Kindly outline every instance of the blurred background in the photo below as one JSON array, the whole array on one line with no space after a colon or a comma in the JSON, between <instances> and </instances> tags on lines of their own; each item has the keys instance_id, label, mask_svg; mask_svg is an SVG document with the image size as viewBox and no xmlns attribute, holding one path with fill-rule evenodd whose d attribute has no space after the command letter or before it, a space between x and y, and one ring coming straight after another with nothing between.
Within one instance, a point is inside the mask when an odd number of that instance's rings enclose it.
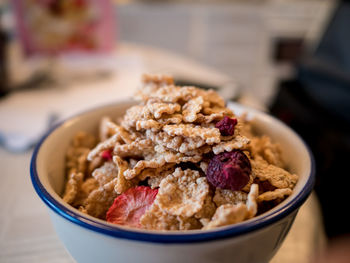
<instances>
[{"instance_id":1,"label":"blurred background","mask_svg":"<svg viewBox=\"0 0 350 263\"><path fill-rule=\"evenodd\" d=\"M21 228L26 234L25 238L32 238L35 233L26 230L29 223L42 217L41 208L28 212L28 200L23 193L32 192L29 179L23 184L23 178L28 176L29 158L33 147L43 133L56 122L82 110L131 96L138 84L142 73L171 73L178 84L191 84L216 89L228 100L233 100L271 113L295 129L308 144L315 157L317 179L315 189L317 198L312 209L298 226L300 232L313 231L308 238L299 234L285 250L295 255L297 244L291 244L301 240L314 249L321 236L329 240L349 235L349 217L347 211L349 200L347 189L350 184L347 163L350 153L350 30L350 5L348 1L304 0L193 0L145 1L119 0L1 0L0 5L0 164L3 169L0 187L0 198L7 201L0 205L0 245L4 246L0 253L7 262L25 262L14 253L19 241L14 236ZM315 250L304 251L309 256L303 261L293 259L296 262L308 262ZM19 190L10 194L8 185L16 185ZM276 262L288 262L286 253L283 261L281 256ZM52 230L48 225L48 232L42 233L41 240ZM33 199L30 204L36 208L38 200ZM53 240L52 249L61 256L55 249L58 245ZM5 246L4 239L13 241ZM34 254L35 248L30 247L28 251ZM12 212L15 204L19 212Z\"/></svg>"}]
</instances>

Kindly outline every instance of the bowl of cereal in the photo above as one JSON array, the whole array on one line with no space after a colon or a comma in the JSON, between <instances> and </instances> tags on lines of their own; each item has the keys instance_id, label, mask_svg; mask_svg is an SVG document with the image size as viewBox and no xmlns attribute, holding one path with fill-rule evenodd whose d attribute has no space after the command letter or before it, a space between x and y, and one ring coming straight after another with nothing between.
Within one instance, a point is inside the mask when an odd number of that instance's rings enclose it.
<instances>
[{"instance_id":1,"label":"bowl of cereal","mask_svg":"<svg viewBox=\"0 0 350 263\"><path fill-rule=\"evenodd\" d=\"M79 262L236 262L268 262L279 248L288 232L299 209L312 190L314 182L314 168L313 159L307 147L297 134L280 121L264 113L233 103L226 104L214 91L206 91L191 87L180 87L175 85L171 77L145 75L142 88L137 92L135 101L122 101L85 112L59 124L46 134L34 150L30 168L32 183L38 195L47 206L56 232L71 255Z\"/></svg>"}]
</instances>

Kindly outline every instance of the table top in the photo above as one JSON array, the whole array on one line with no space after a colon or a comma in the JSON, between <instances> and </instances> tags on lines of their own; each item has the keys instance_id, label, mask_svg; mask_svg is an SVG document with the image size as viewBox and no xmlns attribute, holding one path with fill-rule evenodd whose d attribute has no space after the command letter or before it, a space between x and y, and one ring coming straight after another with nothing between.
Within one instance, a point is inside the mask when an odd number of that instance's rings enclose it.
<instances>
[{"instance_id":1,"label":"table top","mask_svg":"<svg viewBox=\"0 0 350 263\"><path fill-rule=\"evenodd\" d=\"M193 77L195 81L199 79L214 83L219 83L227 81L228 77L187 59L159 50L135 45L122 43L116 52L115 57L119 62L113 66L115 72L111 76L93 81L73 81L65 83L64 87L60 86L45 89L17 92L0 101L0 131L27 133L40 135L45 128L45 121L49 112L59 113L60 118L65 118L80 111L99 105L122 99L131 96L134 90L131 86L137 88L142 72L165 72L184 77ZM2 167L0 189L0 243L0 262L30 262L65 263L74 261L66 251L55 233L45 206L36 194L30 182L29 169L31 150L24 153L12 153L0 148L0 166ZM284 243L271 262L309 262L314 252L323 247L325 243L325 238L316 195L312 194L301 208L291 229Z\"/></svg>"}]
</instances>

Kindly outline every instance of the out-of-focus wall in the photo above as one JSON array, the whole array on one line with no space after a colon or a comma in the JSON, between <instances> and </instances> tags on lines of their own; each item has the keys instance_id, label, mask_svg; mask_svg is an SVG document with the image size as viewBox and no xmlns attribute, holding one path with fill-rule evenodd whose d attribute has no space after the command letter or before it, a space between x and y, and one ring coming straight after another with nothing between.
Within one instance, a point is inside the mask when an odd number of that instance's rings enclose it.
<instances>
[{"instance_id":1,"label":"out-of-focus wall","mask_svg":"<svg viewBox=\"0 0 350 263\"><path fill-rule=\"evenodd\" d=\"M276 78L285 67L279 65L278 67L272 62L271 57L276 39L283 38L300 38L317 36L334 5L335 1L304 1L235 1L231 2L221 1L217 3L196 3L192 1L188 3L171 1L167 2L156 1L134 2L118 5L119 33L120 40L140 43L170 50L197 60L213 67L233 77L250 92L259 94L261 100L267 102L274 90Z\"/></svg>"}]
</instances>

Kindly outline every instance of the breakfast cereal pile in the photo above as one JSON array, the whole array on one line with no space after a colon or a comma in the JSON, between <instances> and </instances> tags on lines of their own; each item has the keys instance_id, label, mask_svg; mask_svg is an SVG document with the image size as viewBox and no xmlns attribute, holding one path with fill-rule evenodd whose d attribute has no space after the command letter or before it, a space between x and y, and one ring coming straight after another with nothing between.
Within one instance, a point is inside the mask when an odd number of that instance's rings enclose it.
<instances>
[{"instance_id":1,"label":"breakfast cereal pile","mask_svg":"<svg viewBox=\"0 0 350 263\"><path fill-rule=\"evenodd\" d=\"M258 136L254 134L249 121L243 116L237 116L225 106L224 100L212 90L206 91L193 87L180 87L175 85L171 77L160 75L144 75L143 85L135 95L140 103L128 109L122 119L116 121L107 116L101 120L98 137L82 132L76 134L67 152L66 161L67 181L63 197L64 201L85 213L115 224L152 230L175 230L210 229L244 221L271 209L291 194L298 179L297 175L288 173L282 160L280 147L266 136Z\"/></svg>"}]
</instances>

